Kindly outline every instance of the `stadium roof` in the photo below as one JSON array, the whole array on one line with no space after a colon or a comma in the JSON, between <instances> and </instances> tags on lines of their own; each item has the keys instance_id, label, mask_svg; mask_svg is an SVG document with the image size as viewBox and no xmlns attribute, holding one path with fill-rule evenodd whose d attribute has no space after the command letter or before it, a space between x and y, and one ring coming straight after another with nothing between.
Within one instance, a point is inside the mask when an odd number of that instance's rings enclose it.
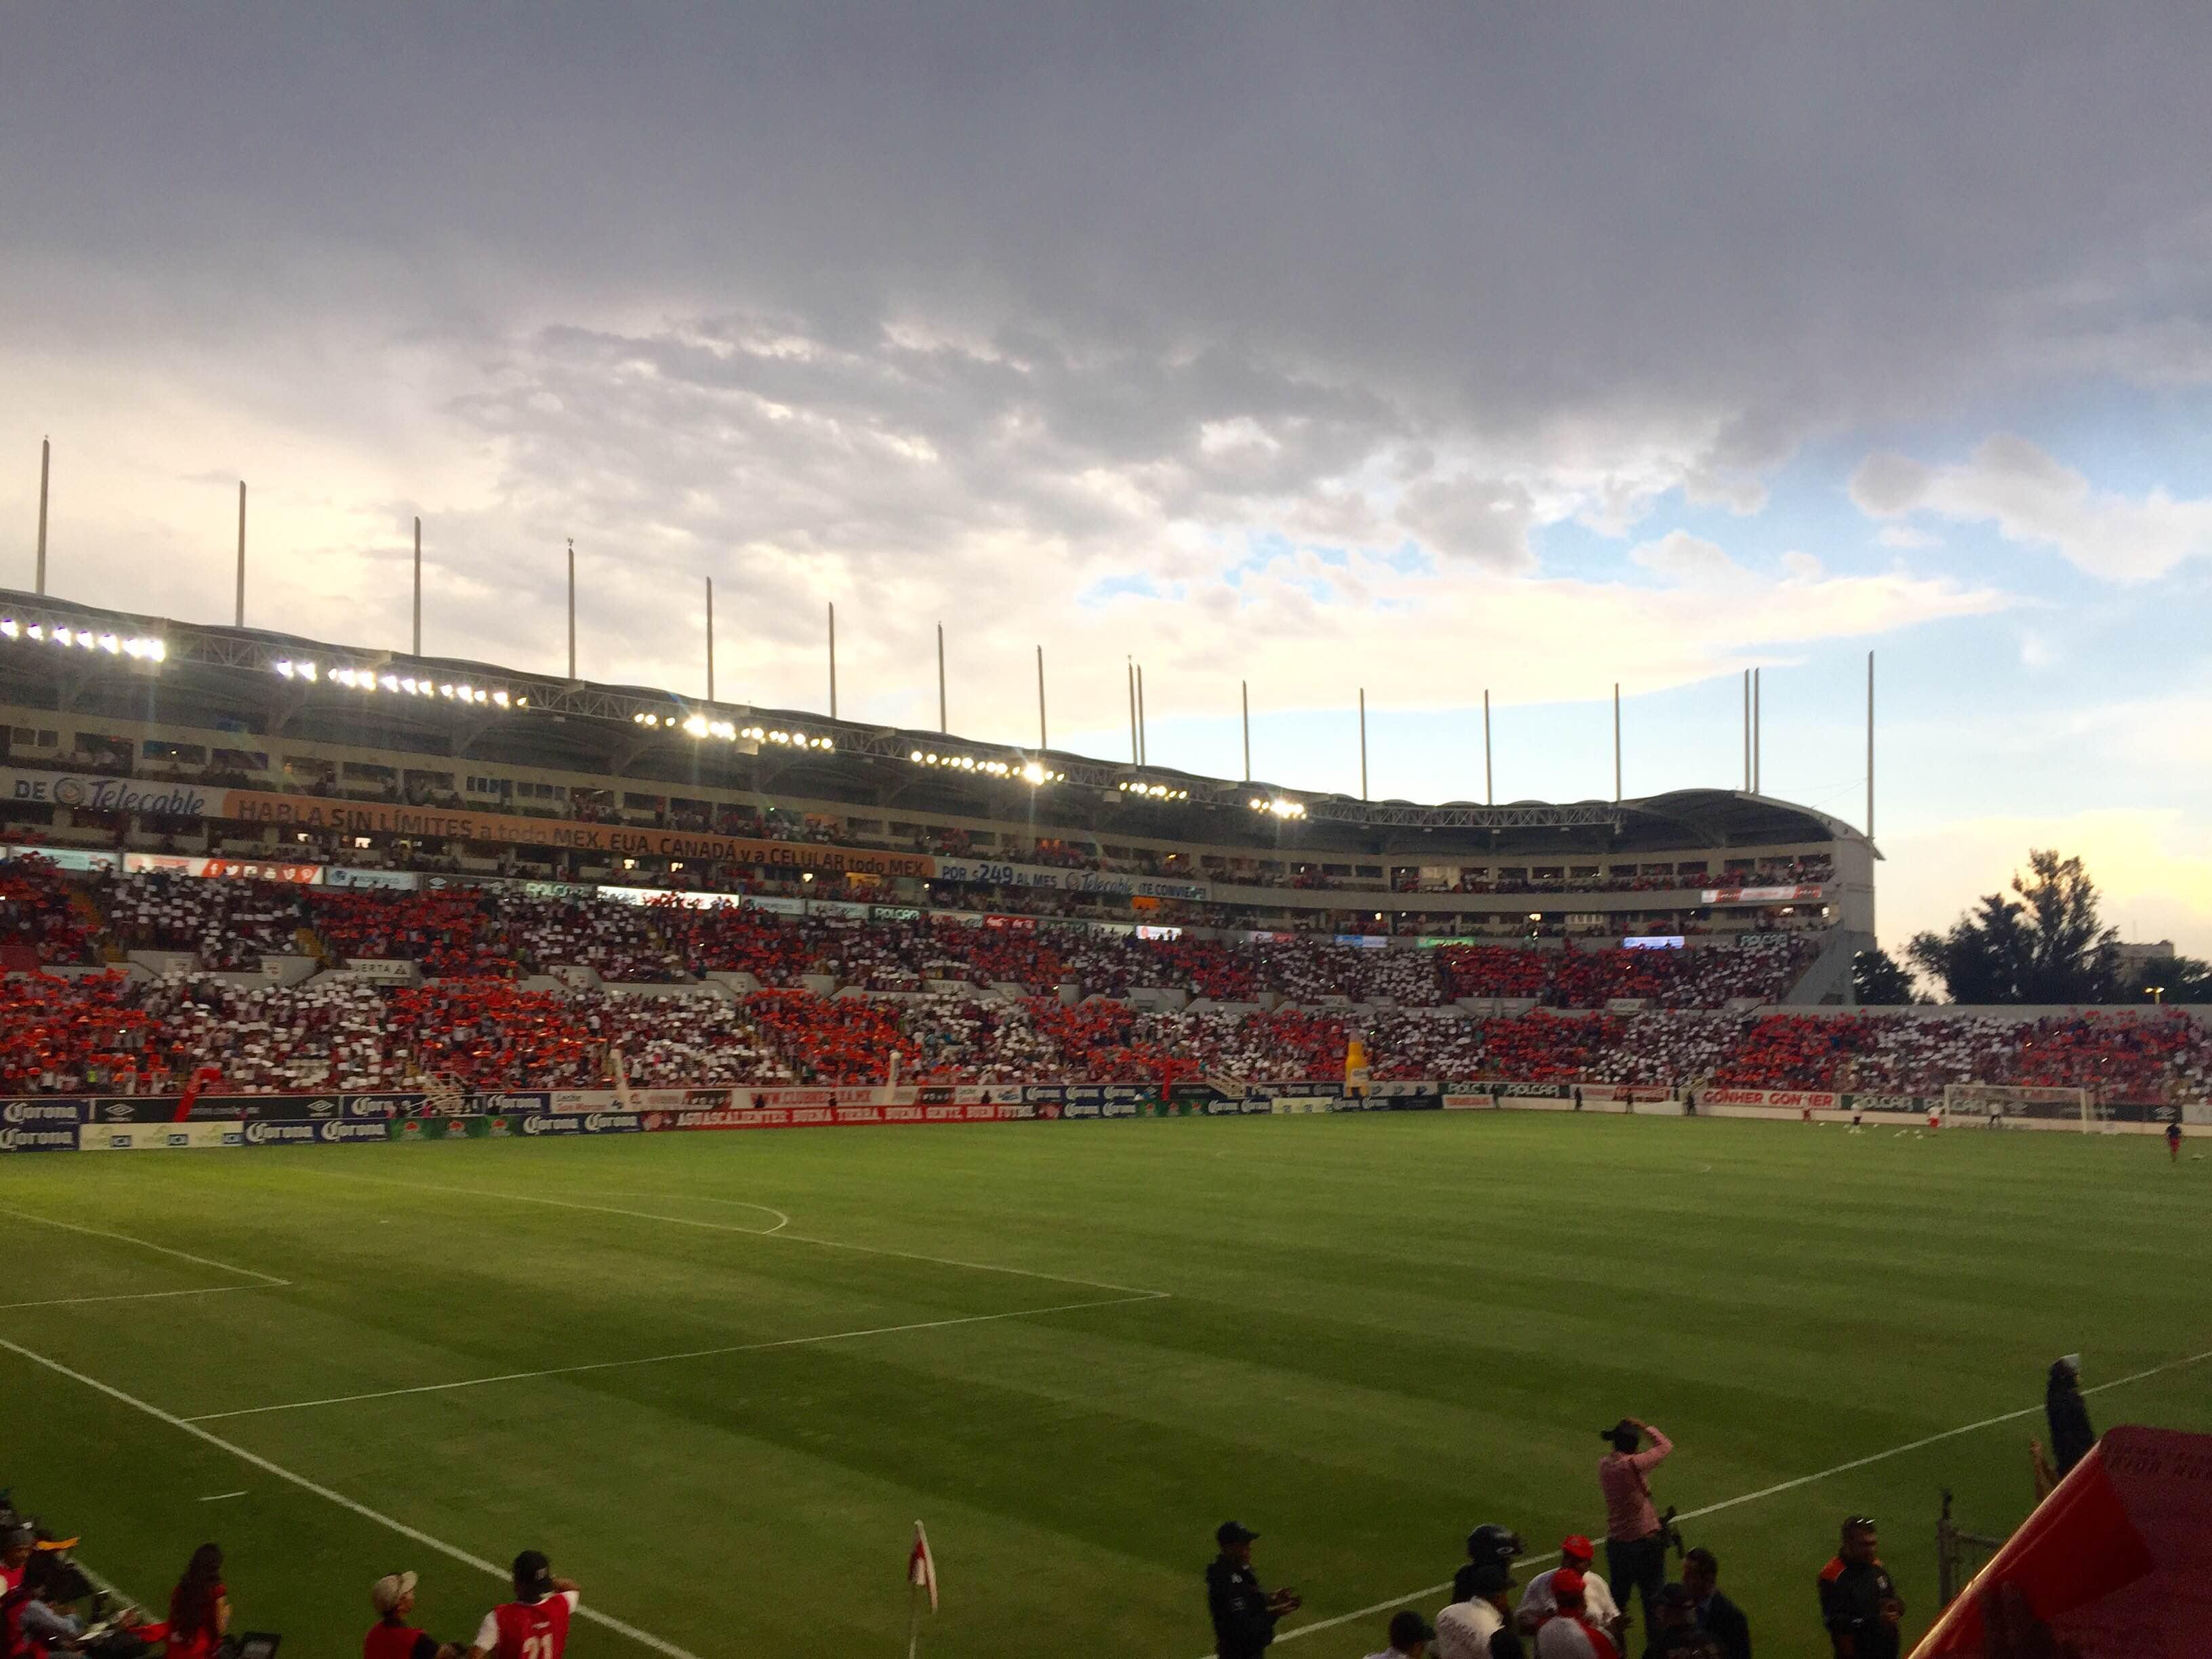
<instances>
[{"instance_id":1,"label":"stadium roof","mask_svg":"<svg viewBox=\"0 0 2212 1659\"><path fill-rule=\"evenodd\" d=\"M1380 802L828 718L822 714L694 699L661 690L575 681L459 659L339 645L265 630L189 623L0 590L0 694L14 703L84 719L100 716L377 749L406 760L543 768L606 777L609 786L658 793L708 787L871 809L1036 823L1041 828L1213 844L1271 846L1310 856L1596 855L1857 839L1861 832L1816 810L1729 789L1692 788L1635 800L1503 804Z\"/></svg>"}]
</instances>

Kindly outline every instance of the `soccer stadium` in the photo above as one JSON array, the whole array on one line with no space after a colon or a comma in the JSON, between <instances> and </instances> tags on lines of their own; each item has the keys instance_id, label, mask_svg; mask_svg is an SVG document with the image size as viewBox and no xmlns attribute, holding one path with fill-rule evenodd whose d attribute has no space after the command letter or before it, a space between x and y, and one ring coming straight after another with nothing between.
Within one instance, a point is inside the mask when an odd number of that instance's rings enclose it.
<instances>
[{"instance_id":1,"label":"soccer stadium","mask_svg":"<svg viewBox=\"0 0 2212 1659\"><path fill-rule=\"evenodd\" d=\"M2130 1179L2142 1133L2203 1112L2212 1033L2181 1011L1855 1009L1849 965L1872 933L1876 849L1844 823L1755 793L1704 789L1623 803L1379 804L272 635L100 611L14 593L0 619L7 811L6 1148L205 1154L9 1162L4 1224L35 1322L0 1334L49 1432L69 1431L76 1519L126 1560L169 1504L225 1504L226 1547L282 1561L255 1619L312 1633L364 1560L427 1549L425 1606L453 1608L522 1517L580 1582L591 1650L706 1655L803 1643L914 1508L975 1582L931 1627L947 1651L1022 1651L1012 1632L1089 1607L1096 1650L1194 1655L1188 1517L1231 1511L1287 1535L1268 1564L1306 1597L1276 1639L1350 1653L1382 1600L1440 1601L1454 1517L1510 1517L1536 1571L1551 1538L1583 1534L1588 1430L1634 1406L1697 1458L1697 1480L1658 1483L1762 1628L1788 1625L1793 1576L1842 1502L1915 1540L1891 1558L1909 1607L1940 1606L1937 1492L2010 1493L2024 1460L2018 1381L2038 1372L2039 1234L2059 1211L2115 1251L2057 1291L2130 1413L2203 1389L2121 1262L2187 1259L2195 1206L2144 1202ZM895 1645L908 1609L893 1594L831 1617L837 1640ZM759 1587L736 1608L697 1589L738 1565ZM21 1443L21 1484L61 1478ZM234 1357L180 1375L179 1351Z\"/></svg>"},{"instance_id":2,"label":"soccer stadium","mask_svg":"<svg viewBox=\"0 0 2212 1659\"><path fill-rule=\"evenodd\" d=\"M2207 1659L2212 1650L2212 166L2201 114L2212 9L1774 9L709 3L230 8L13 8L0 88L0 1659Z\"/></svg>"}]
</instances>

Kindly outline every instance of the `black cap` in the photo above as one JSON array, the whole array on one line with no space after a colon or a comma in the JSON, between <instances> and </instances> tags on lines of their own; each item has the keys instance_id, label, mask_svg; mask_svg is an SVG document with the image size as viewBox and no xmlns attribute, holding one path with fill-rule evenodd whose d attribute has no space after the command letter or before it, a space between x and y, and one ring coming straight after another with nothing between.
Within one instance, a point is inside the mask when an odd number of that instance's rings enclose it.
<instances>
[{"instance_id":1,"label":"black cap","mask_svg":"<svg viewBox=\"0 0 2212 1659\"><path fill-rule=\"evenodd\" d=\"M1624 1418L1611 1427L1600 1430L1600 1437L1608 1441L1616 1441L1623 1438L1641 1439L1641 1431L1632 1420Z\"/></svg>"},{"instance_id":2,"label":"black cap","mask_svg":"<svg viewBox=\"0 0 2212 1659\"><path fill-rule=\"evenodd\" d=\"M1664 1586L1659 1597L1659 1605L1675 1607L1694 1607L1694 1599L1684 1584L1678 1583L1669 1583Z\"/></svg>"},{"instance_id":3,"label":"black cap","mask_svg":"<svg viewBox=\"0 0 2212 1659\"><path fill-rule=\"evenodd\" d=\"M1255 1540L1261 1535L1233 1520L1223 1522L1217 1529L1216 1536L1218 1544L1226 1547Z\"/></svg>"},{"instance_id":4,"label":"black cap","mask_svg":"<svg viewBox=\"0 0 2212 1659\"><path fill-rule=\"evenodd\" d=\"M1389 1642L1394 1648L1405 1649L1415 1644L1434 1640L1437 1635L1435 1629L1416 1610L1404 1609L1393 1615L1389 1629Z\"/></svg>"},{"instance_id":5,"label":"black cap","mask_svg":"<svg viewBox=\"0 0 2212 1659\"><path fill-rule=\"evenodd\" d=\"M1478 1562L1509 1560L1522 1553L1523 1547L1519 1535L1500 1524L1485 1524L1475 1528L1469 1534L1467 1541L1467 1552L1470 1559Z\"/></svg>"},{"instance_id":6,"label":"black cap","mask_svg":"<svg viewBox=\"0 0 2212 1659\"><path fill-rule=\"evenodd\" d=\"M512 1571L514 1584L519 1596L525 1601L535 1601L550 1593L552 1587L552 1576L549 1559L541 1551L526 1550L514 1558Z\"/></svg>"}]
</instances>

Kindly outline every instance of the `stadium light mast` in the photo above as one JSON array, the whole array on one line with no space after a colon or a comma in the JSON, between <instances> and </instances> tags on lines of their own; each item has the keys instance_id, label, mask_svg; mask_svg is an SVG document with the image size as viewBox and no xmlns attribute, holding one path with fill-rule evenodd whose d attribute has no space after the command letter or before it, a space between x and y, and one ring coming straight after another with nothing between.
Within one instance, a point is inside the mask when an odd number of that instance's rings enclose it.
<instances>
[{"instance_id":1,"label":"stadium light mast","mask_svg":"<svg viewBox=\"0 0 2212 1659\"><path fill-rule=\"evenodd\" d=\"M243 629L245 622L246 568L246 483L241 479L239 487L239 501L234 615L234 626Z\"/></svg>"},{"instance_id":2,"label":"stadium light mast","mask_svg":"<svg viewBox=\"0 0 2212 1659\"><path fill-rule=\"evenodd\" d=\"M1613 739L1614 801L1619 804L1623 796L1622 773L1621 713L1620 683L1614 682L1613 689Z\"/></svg>"},{"instance_id":3,"label":"stadium light mast","mask_svg":"<svg viewBox=\"0 0 2212 1659\"><path fill-rule=\"evenodd\" d=\"M42 439L34 580L34 592L42 598L46 592L47 538L51 447L50 439Z\"/></svg>"},{"instance_id":4,"label":"stadium light mast","mask_svg":"<svg viewBox=\"0 0 2212 1659\"><path fill-rule=\"evenodd\" d=\"M829 714L835 720L838 714L836 668L836 650L835 611L834 601L830 601L828 607Z\"/></svg>"},{"instance_id":5,"label":"stadium light mast","mask_svg":"<svg viewBox=\"0 0 2212 1659\"><path fill-rule=\"evenodd\" d=\"M946 678L943 623L939 622L936 626L937 663L939 698L939 732L942 736L949 732L947 708Z\"/></svg>"},{"instance_id":6,"label":"stadium light mast","mask_svg":"<svg viewBox=\"0 0 2212 1659\"><path fill-rule=\"evenodd\" d=\"M1369 797L1368 757L1364 693L1363 686L1358 692L1358 727L1361 799L1364 802Z\"/></svg>"},{"instance_id":7,"label":"stadium light mast","mask_svg":"<svg viewBox=\"0 0 2212 1659\"><path fill-rule=\"evenodd\" d=\"M1148 726L1146 709L1143 672L1141 664L1135 666L1135 686L1139 764L1148 764Z\"/></svg>"},{"instance_id":8,"label":"stadium light mast","mask_svg":"<svg viewBox=\"0 0 2212 1659\"><path fill-rule=\"evenodd\" d=\"M1866 729L1867 767L1866 798L1866 835L1870 842L1875 836L1875 653L1870 649L1868 653L1867 670L1867 709Z\"/></svg>"},{"instance_id":9,"label":"stadium light mast","mask_svg":"<svg viewBox=\"0 0 2212 1659\"><path fill-rule=\"evenodd\" d=\"M568 678L572 683L577 680L575 611L576 586L574 543L572 538L567 539L568 612Z\"/></svg>"},{"instance_id":10,"label":"stadium light mast","mask_svg":"<svg viewBox=\"0 0 2212 1659\"><path fill-rule=\"evenodd\" d=\"M1486 688L1483 693L1483 726L1486 784L1486 805L1494 805L1494 791L1492 763L1491 708L1491 697L1489 690Z\"/></svg>"},{"instance_id":11,"label":"stadium light mast","mask_svg":"<svg viewBox=\"0 0 2212 1659\"><path fill-rule=\"evenodd\" d=\"M1249 682L1240 681L1240 699L1242 719L1243 766L1243 781L1249 783L1252 777L1249 697Z\"/></svg>"},{"instance_id":12,"label":"stadium light mast","mask_svg":"<svg viewBox=\"0 0 2212 1659\"><path fill-rule=\"evenodd\" d=\"M1752 670L1745 668L1742 677L1742 719L1743 789L1747 793L1752 790L1752 764L1751 702Z\"/></svg>"},{"instance_id":13,"label":"stadium light mast","mask_svg":"<svg viewBox=\"0 0 2212 1659\"><path fill-rule=\"evenodd\" d=\"M714 623L714 592L711 576L705 576L704 580L706 670L706 696L709 702L715 702L715 659Z\"/></svg>"},{"instance_id":14,"label":"stadium light mast","mask_svg":"<svg viewBox=\"0 0 2212 1659\"><path fill-rule=\"evenodd\" d=\"M1133 766L1140 764L1136 681L1136 672L1133 658L1125 657L1125 673L1127 678Z\"/></svg>"},{"instance_id":15,"label":"stadium light mast","mask_svg":"<svg viewBox=\"0 0 2212 1659\"><path fill-rule=\"evenodd\" d=\"M1753 671L1752 709L1752 792L1755 796L1762 793L1763 733L1761 701L1762 685L1762 669L1756 667Z\"/></svg>"},{"instance_id":16,"label":"stadium light mast","mask_svg":"<svg viewBox=\"0 0 2212 1659\"><path fill-rule=\"evenodd\" d=\"M413 519L413 547L411 654L419 659L422 652L422 530L420 515Z\"/></svg>"},{"instance_id":17,"label":"stadium light mast","mask_svg":"<svg viewBox=\"0 0 2212 1659\"><path fill-rule=\"evenodd\" d=\"M1038 644L1036 648L1039 725L1039 748L1041 752L1048 748L1044 661L1042 645Z\"/></svg>"}]
</instances>

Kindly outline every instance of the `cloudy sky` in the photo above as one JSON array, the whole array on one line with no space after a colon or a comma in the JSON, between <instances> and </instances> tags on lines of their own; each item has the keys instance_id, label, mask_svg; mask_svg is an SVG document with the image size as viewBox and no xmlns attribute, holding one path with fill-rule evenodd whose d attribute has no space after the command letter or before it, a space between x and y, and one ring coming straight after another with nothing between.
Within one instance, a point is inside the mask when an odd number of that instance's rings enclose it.
<instances>
[{"instance_id":1,"label":"cloudy sky","mask_svg":"<svg viewBox=\"0 0 2212 1659\"><path fill-rule=\"evenodd\" d=\"M1366 690L1375 796L1482 798L1481 693L1495 703L1498 799L1609 793L1611 686L1624 690L1628 793L1740 781L1739 672L1764 669L1766 790L1863 822L1864 653L1879 653L1883 935L1943 921L2038 843L2086 853L2126 932L2212 953L2212 137L2204 7L1854 9L1164 6L415 8L44 7L11 15L0 96L0 564L28 586L40 438L56 442L52 586L70 598L228 621L235 481L253 488L251 623L353 642L405 644L409 520L426 521L428 648L547 669L562 661L562 545L577 542L587 677L701 689L700 578L716 580L721 693L770 706L822 706L823 605L838 605L842 713L933 726L933 627L947 629L955 730L1033 738L1033 648L1046 647L1056 744L1125 755L1124 659L1144 662L1154 761L1235 775L1239 680L1249 682L1255 773L1292 787L1358 788L1355 696Z\"/></svg>"}]
</instances>

